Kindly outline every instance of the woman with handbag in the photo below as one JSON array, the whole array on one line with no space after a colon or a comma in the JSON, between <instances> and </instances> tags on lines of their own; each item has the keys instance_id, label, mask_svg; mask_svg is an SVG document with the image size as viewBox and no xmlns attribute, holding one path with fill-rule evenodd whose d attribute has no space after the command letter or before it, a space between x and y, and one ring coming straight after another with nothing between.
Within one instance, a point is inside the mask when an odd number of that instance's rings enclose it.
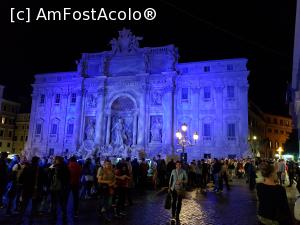
<instances>
[{"instance_id":1,"label":"woman with handbag","mask_svg":"<svg viewBox=\"0 0 300 225\"><path fill-rule=\"evenodd\" d=\"M99 171L97 176L98 178L99 187L100 195L99 213L106 219L104 220L110 221L109 215L108 213L111 208L112 202L112 197L114 193L114 188L116 181L114 172L112 166L111 162L107 159L104 163L103 168L99 168Z\"/></svg>"},{"instance_id":2,"label":"woman with handbag","mask_svg":"<svg viewBox=\"0 0 300 225\"><path fill-rule=\"evenodd\" d=\"M183 164L179 161L177 161L176 164L176 169L172 170L169 182L169 189L172 193L172 220L180 221L179 220L179 216L181 209L182 204L182 200L184 196L185 190L185 186L188 182L188 179L187 174L185 170L181 168Z\"/></svg>"},{"instance_id":3,"label":"woman with handbag","mask_svg":"<svg viewBox=\"0 0 300 225\"><path fill-rule=\"evenodd\" d=\"M276 177L276 172L273 164L269 162L262 162L259 167L260 167L261 173L265 180L261 183L258 183L256 187L257 191L258 203L259 201L258 208L258 217L260 225L292 225L293 223L292 218L289 207L286 193L285 188L280 185L275 183Z\"/></svg>"}]
</instances>

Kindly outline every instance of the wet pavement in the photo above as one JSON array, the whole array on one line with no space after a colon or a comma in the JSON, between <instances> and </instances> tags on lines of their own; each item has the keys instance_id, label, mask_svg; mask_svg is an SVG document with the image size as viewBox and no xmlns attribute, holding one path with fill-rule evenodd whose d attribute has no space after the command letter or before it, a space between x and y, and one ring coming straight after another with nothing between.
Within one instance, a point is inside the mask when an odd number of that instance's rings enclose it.
<instances>
[{"instance_id":1,"label":"wet pavement","mask_svg":"<svg viewBox=\"0 0 300 225\"><path fill-rule=\"evenodd\" d=\"M182 210L180 216L180 225L253 225L257 224L256 213L256 207L257 203L255 193L255 191L250 191L246 185L244 179L240 180L234 180L230 192L225 189L223 193L219 194L210 191L204 194L194 191L187 192L187 195L183 202ZM95 199L81 201L79 217L74 220L71 214L71 206L68 210L68 224L73 225L97 225L101 224L122 225L166 225L170 224L170 211L164 208L164 200L167 193L163 191L147 191L147 193L142 195L134 192L134 204L126 209L127 215L119 219L113 218L111 222L106 222L97 216L96 207L97 209L97 200ZM62 224L60 216L56 222L51 220L50 216L38 216L34 218L32 225L54 224ZM0 210L0 224L15 224L17 216L9 217L4 216L4 210ZM293 203L296 194L293 187L288 190L291 204ZM28 221L24 224L29 224Z\"/></svg>"}]
</instances>

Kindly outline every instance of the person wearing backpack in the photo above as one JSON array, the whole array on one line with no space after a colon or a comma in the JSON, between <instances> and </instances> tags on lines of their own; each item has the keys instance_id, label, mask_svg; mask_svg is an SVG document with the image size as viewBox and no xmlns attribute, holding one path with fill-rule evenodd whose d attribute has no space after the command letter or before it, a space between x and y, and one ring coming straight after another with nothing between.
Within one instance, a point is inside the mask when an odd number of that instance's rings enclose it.
<instances>
[{"instance_id":1,"label":"person wearing backpack","mask_svg":"<svg viewBox=\"0 0 300 225\"><path fill-rule=\"evenodd\" d=\"M19 182L22 186L22 193L21 198L22 198L19 217L19 221L18 221L21 225L23 222L23 217L25 213L26 209L30 202L30 200L32 201L31 214L29 219L32 220L33 216L37 214L39 205L41 201L42 184L43 180L43 171L40 169L39 164L40 158L36 156L34 156L31 161L31 164L27 163L26 163L24 168L19 178Z\"/></svg>"},{"instance_id":2,"label":"person wearing backpack","mask_svg":"<svg viewBox=\"0 0 300 225\"><path fill-rule=\"evenodd\" d=\"M54 220L58 219L57 218L57 207L59 203L62 213L63 224L64 222L66 225L67 220L67 203L68 195L70 184L70 178L69 171L67 166L64 162L63 158L59 156L56 156L54 160L54 164L50 167L49 175L50 181L51 203L51 210L53 217Z\"/></svg>"},{"instance_id":3,"label":"person wearing backpack","mask_svg":"<svg viewBox=\"0 0 300 225\"><path fill-rule=\"evenodd\" d=\"M11 215L11 210L13 206L14 199L16 199L16 210L19 208L20 204L21 186L19 183L19 178L22 172L23 168L23 167L20 162L20 158L18 157L16 157L16 162L14 166L13 165L12 170L10 174L11 180L11 185L8 191L8 202L6 211L6 215Z\"/></svg>"}]
</instances>

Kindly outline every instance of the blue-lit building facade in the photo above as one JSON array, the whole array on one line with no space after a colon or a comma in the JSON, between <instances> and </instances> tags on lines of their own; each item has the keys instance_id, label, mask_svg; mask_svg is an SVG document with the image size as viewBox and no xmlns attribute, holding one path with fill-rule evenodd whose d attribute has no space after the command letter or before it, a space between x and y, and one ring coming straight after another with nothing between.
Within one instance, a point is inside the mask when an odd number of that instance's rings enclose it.
<instances>
[{"instance_id":1,"label":"blue-lit building facade","mask_svg":"<svg viewBox=\"0 0 300 225\"><path fill-rule=\"evenodd\" d=\"M32 104L28 139L25 152L28 157L35 155L43 156L56 155L68 155L77 154L86 157L97 155L137 156L140 150L144 150L149 158L159 153L163 155L179 154L179 146L175 134L182 124L186 123L188 127L187 134L192 141L193 132L198 131L199 137L197 142L186 148L189 160L202 158L206 154L211 154L211 157L226 157L231 154L240 157L248 153L248 84L247 77L249 73L246 67L247 60L243 58L183 63L178 62L178 49L172 45L157 47L140 47L139 42L142 38L134 35L128 30L124 29L119 32L119 37L111 40L111 50L98 53L83 53L81 59L77 61L77 70L72 72L61 72L35 75L35 81L33 85Z\"/></svg>"}]
</instances>

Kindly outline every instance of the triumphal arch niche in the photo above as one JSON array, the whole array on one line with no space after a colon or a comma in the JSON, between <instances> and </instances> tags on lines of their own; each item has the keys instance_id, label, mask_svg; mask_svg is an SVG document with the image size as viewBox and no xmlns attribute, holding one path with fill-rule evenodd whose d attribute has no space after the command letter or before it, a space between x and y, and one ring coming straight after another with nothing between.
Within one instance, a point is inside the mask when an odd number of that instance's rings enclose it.
<instances>
[{"instance_id":1,"label":"triumphal arch niche","mask_svg":"<svg viewBox=\"0 0 300 225\"><path fill-rule=\"evenodd\" d=\"M247 149L248 123L248 114L247 95L248 91L246 59L230 59L200 62L178 63L178 49L173 45L158 47L139 47L143 38L136 36L128 29L119 30L118 37L110 40L111 49L98 53L83 53L81 59L77 61L77 71L71 72L39 74L35 75L35 82L33 86L31 120L26 152L47 156L54 154L65 155L77 154L86 158L94 155L111 156L138 156L139 151L145 151L148 158L158 154L166 155L172 153L179 154L181 148L178 144L175 134L184 122L188 127L186 134L190 140L196 130L200 136L198 142L186 148L190 158L198 159L209 153L213 157L224 157L230 155L241 156Z\"/></svg>"}]
</instances>

